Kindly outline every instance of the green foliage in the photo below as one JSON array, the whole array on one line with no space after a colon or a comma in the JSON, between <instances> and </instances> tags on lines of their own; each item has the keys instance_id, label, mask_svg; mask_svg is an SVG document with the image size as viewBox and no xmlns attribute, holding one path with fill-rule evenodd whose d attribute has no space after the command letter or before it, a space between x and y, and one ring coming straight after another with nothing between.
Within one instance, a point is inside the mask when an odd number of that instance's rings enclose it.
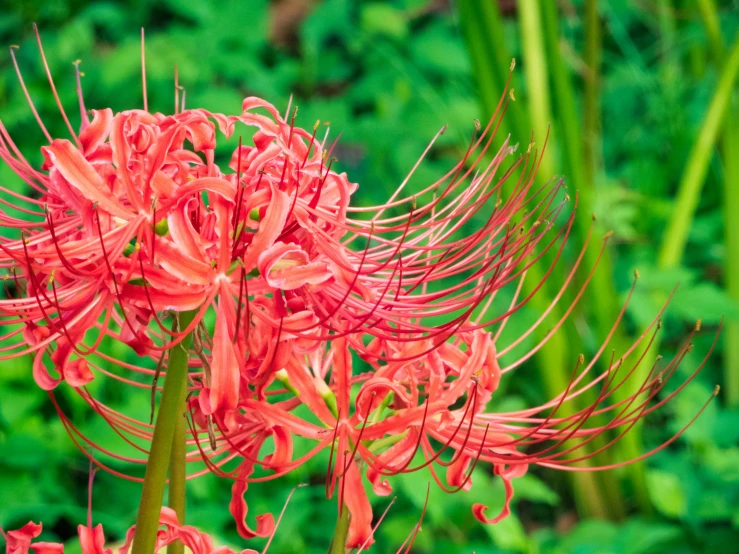
<instances>
[{"instance_id":1,"label":"green foliage","mask_svg":"<svg viewBox=\"0 0 739 554\"><path fill-rule=\"evenodd\" d=\"M172 110L174 65L187 92L187 105L236 113L244 96L259 94L283 109L292 93L302 127L310 128L317 119L342 138L336 151L342 168L360 186L359 205L384 201L443 124L450 127L409 185L419 187L449 167L464 152L474 119L482 113L476 82L487 104L497 101L499 75L475 75L454 8L430 0L362 1L174 1L6 0L0 15L0 43L19 45L18 58L36 106L53 135L66 135L38 57L30 23L38 22L57 87L74 122L77 113L72 61L81 58L87 107L121 110L142 105L138 29L146 27L149 103L154 110ZM699 317L705 327L683 365L683 378L700 363L721 318L739 322L738 298L724 290L726 260L739 254L725 249L721 190L726 164L707 146L707 175L700 180L694 215L679 220L685 253L672 268L657 268L657 258L687 164L721 75L714 24L706 32L697 4L690 0L663 2L674 19L668 22L645 2L598 1L602 26L601 135L594 149L601 162L591 184L592 207L603 229L613 229L611 278L620 298L626 295L635 267L643 275L624 324L632 335L654 316L659 302L679 280L681 286L665 319L663 352L668 358ZM650 459L646 473L647 490L657 513L649 515L633 510L621 523L576 517L569 484L553 472L534 470L517 481L512 517L497 526L481 526L471 517L470 504L479 501L498 511L504 498L502 482L479 470L472 492L446 495L432 484L428 509L414 552L692 553L735 550L739 537L739 410L725 406L719 397L682 438ZM46 395L33 385L29 360L3 361L0 384L0 523L6 529L43 518L46 539L68 539L86 516L87 462L68 437ZM270 550L275 553L326 552L336 517L336 502L324 499L322 481L328 455L323 455L281 480L249 487L250 519L266 511L279 512L292 487L300 483ZM724 376L721 343L699 377L660 413L648 418L643 433L645 451L661 443L688 423ZM230 483L207 475L189 483L188 519L227 544L242 545L227 510ZM7 50L0 53L0 117L30 161L39 163L42 138L17 81ZM419 472L391 480L398 498L377 532L377 552L393 551L414 528L424 504L429 473ZM94 517L117 539L134 521L141 486L98 472L94 496ZM575 85L574 111L583 105L584 1L572 1L560 16L559 54ZM494 57L500 40L522 67L515 96L528 113L534 92L526 89L521 27L513 14L503 18L503 34L489 37L479 54ZM503 383L496 406L515 410L546 397L536 372L525 366ZM59 401L85 432L103 445L108 441L104 423L88 414L78 397L61 387ZM732 45L739 22L735 1L715 2L724 44ZM569 335L591 346L604 338L591 328L597 301L578 318ZM147 410L147 406L131 406L111 387L93 382L113 407ZM561 143L552 153L554 171L561 172L572 160ZM517 334L537 315L526 311L505 332ZM23 185L4 166L0 168L2 185L20 190ZM564 116L555 110L552 123L555 137L562 134ZM628 508L634 504L628 483L619 491ZM377 515L391 499L371 496ZM665 34L671 24L676 30L669 42ZM511 137L514 142L528 142L528 135ZM131 472L132 467L119 463L114 469ZM124 347L120 356L135 359ZM564 114L582 121L581 113Z\"/></svg>"}]
</instances>

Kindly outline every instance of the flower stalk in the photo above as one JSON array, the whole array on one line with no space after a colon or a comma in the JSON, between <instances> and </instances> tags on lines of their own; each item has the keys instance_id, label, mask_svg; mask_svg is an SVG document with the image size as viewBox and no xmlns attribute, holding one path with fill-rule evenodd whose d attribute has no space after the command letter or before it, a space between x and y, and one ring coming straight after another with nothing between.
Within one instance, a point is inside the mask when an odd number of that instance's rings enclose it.
<instances>
[{"instance_id":1,"label":"flower stalk","mask_svg":"<svg viewBox=\"0 0 739 554\"><path fill-rule=\"evenodd\" d=\"M178 521L184 524L186 507L186 447L187 423L185 414L183 409L175 418L175 425L169 467L169 483L168 506L175 511ZM169 546L168 554L184 554L184 544L180 541L176 541ZM187 388L185 384L182 388L183 395L180 405L184 408Z\"/></svg>"},{"instance_id":2,"label":"flower stalk","mask_svg":"<svg viewBox=\"0 0 739 554\"><path fill-rule=\"evenodd\" d=\"M170 473L173 483L170 488L170 502L174 501L177 505L173 506L181 523L184 515L184 436L174 439L179 426L182 436L185 423L183 417L186 395L188 354L192 334L188 334L182 341L170 349L166 377L146 470L141 499L138 512L132 554L148 554L154 550L167 474L173 454L176 453L178 459L174 464ZM174 329L185 329L194 318L196 311L181 312L173 322ZM181 481L174 485L175 480Z\"/></svg>"},{"instance_id":3,"label":"flower stalk","mask_svg":"<svg viewBox=\"0 0 739 554\"><path fill-rule=\"evenodd\" d=\"M345 554L346 550L346 543L349 529L350 519L350 514L348 509L344 506L337 519L336 527L332 541L329 550L329 554Z\"/></svg>"}]
</instances>

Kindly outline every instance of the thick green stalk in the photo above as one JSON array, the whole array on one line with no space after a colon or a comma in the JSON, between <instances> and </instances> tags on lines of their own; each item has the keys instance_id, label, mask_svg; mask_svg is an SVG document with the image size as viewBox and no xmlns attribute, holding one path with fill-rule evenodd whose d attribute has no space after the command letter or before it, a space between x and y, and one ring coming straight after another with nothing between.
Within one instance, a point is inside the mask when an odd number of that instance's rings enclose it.
<instances>
[{"instance_id":1,"label":"thick green stalk","mask_svg":"<svg viewBox=\"0 0 739 554\"><path fill-rule=\"evenodd\" d=\"M724 227L725 237L724 286L729 296L739 305L739 226L736 220L739 208L739 103L735 98L731 104L722 140L724 167ZM724 397L727 407L739 407L739 321L734 318L727 321L724 333L724 383L726 391Z\"/></svg>"},{"instance_id":2,"label":"thick green stalk","mask_svg":"<svg viewBox=\"0 0 739 554\"><path fill-rule=\"evenodd\" d=\"M183 409L176 418L172 448L170 456L168 506L175 511L179 522L184 524L186 511L186 445L187 423L184 411L187 391L185 386L182 390L181 405ZM184 554L184 544L180 541L176 541L168 547L168 554Z\"/></svg>"},{"instance_id":3,"label":"thick green stalk","mask_svg":"<svg viewBox=\"0 0 739 554\"><path fill-rule=\"evenodd\" d=\"M178 421L184 413L187 378L188 353L192 335L188 335L177 345L170 349L166 377L148 460L136 524L136 529L131 554L150 554L154 551L163 497L175 432ZM178 319L179 324L173 323L173 329L184 329L191 323L196 311L180 313Z\"/></svg>"},{"instance_id":4,"label":"thick green stalk","mask_svg":"<svg viewBox=\"0 0 739 554\"><path fill-rule=\"evenodd\" d=\"M472 0L458 3L461 26L470 56L483 110L486 115L492 114L508 74L511 58L503 42L503 24L497 3L484 0ZM571 370L566 362L567 358L566 344L561 333L555 333L535 357L543 387L548 396L556 396L566 389L568 377ZM603 515L605 511L598 485L592 473L578 472L571 475L576 499L582 511L594 515ZM515 138L529 137L531 128L520 102L511 102L508 109L510 123L506 126ZM529 306L533 311L544 311L552 300L544 286L530 301ZM529 290L544 277L539 266L535 265L529 269L524 289ZM541 145L546 134L548 120L542 124L540 119L537 131L537 144ZM553 166L550 160L548 167L543 164L539 179L540 183L550 178ZM552 322L560 317L561 312L555 307L550 314ZM564 406L559 413L566 417ZM543 330L537 337L542 337Z\"/></svg>"},{"instance_id":5,"label":"thick green stalk","mask_svg":"<svg viewBox=\"0 0 739 554\"><path fill-rule=\"evenodd\" d=\"M544 180L550 179L554 174L554 153L556 145L554 138L554 130L550 128L551 118L551 105L548 78L547 63L542 36L542 28L539 7L537 2L520 2L518 6L518 11L523 59L523 64L527 87L527 97L529 110L535 138L539 151L543 145L545 137L549 134L549 140L541 162L539 172Z\"/></svg>"},{"instance_id":6,"label":"thick green stalk","mask_svg":"<svg viewBox=\"0 0 739 554\"><path fill-rule=\"evenodd\" d=\"M341 514L337 519L335 531L328 553L329 554L345 554L346 550L346 544L350 521L350 517L349 510L344 506Z\"/></svg>"},{"instance_id":7,"label":"thick green stalk","mask_svg":"<svg viewBox=\"0 0 739 554\"><path fill-rule=\"evenodd\" d=\"M498 3L475 0L459 2L460 24L472 65L475 81L477 85L479 98L486 116L492 115L503 89L508 75L511 59L504 42L504 31ZM510 102L499 130L499 137L505 137L510 133L516 133L529 127L526 117L520 104L516 102ZM515 87L515 76L512 80L512 87ZM528 137L528 131L521 137ZM521 138L516 135L514 141Z\"/></svg>"},{"instance_id":8,"label":"thick green stalk","mask_svg":"<svg viewBox=\"0 0 739 554\"><path fill-rule=\"evenodd\" d=\"M725 55L725 46L720 27L720 23L717 10L713 0L695 0L700 13L704 28L705 28L712 54L717 62L721 63Z\"/></svg>"},{"instance_id":9,"label":"thick green stalk","mask_svg":"<svg viewBox=\"0 0 739 554\"><path fill-rule=\"evenodd\" d=\"M739 37L736 38L730 55L725 63L715 92L696 140L689 155L687 164L679 185L676 202L665 232L658 257L658 265L662 268L669 268L678 265L684 252L689 232L695 213L706 174L718 133L725 120L729 103L739 71Z\"/></svg>"},{"instance_id":10,"label":"thick green stalk","mask_svg":"<svg viewBox=\"0 0 739 554\"><path fill-rule=\"evenodd\" d=\"M730 103L723 128L722 141L724 207L724 232L725 236L724 285L729 296L739 304L739 256L735 255L739 250L739 227L734 219L739 211L739 161L737 157L739 146L739 105L735 97ZM739 329L739 321L730 318L726 323L723 334L724 348L724 379L726 404L731 407L739 405ZM726 49L720 28L718 13L713 0L696 0L716 64L719 68L725 63Z\"/></svg>"},{"instance_id":11,"label":"thick green stalk","mask_svg":"<svg viewBox=\"0 0 739 554\"><path fill-rule=\"evenodd\" d=\"M586 216L594 211L596 173L602 171L600 123L600 85L601 37L600 20L595 0L587 0L585 4L584 28L585 32L585 46L583 55L587 69L584 79L584 95L582 125L580 125L571 74L560 54L559 21L556 2L541 2L543 27L548 66L552 79L558 128L561 132L561 149L568 182L579 194L577 229L581 242L591 230L591 218ZM599 266L578 309L594 320L598 340L609 334L620 309L617 292L613 282L610 257L608 250L598 259L604 235L603 229L596 225L592 232L591 242L585 253L585 263L587 267ZM623 514L619 484L615 474L609 472L596 475L610 500L609 515L619 519ZM620 328L615 332L610 344L617 351L624 351L627 342ZM634 488L645 491L643 475L633 475ZM606 464L612 463L610 449L603 454ZM593 394L583 396L586 402L596 401ZM635 434L631 433L620 442L635 440ZM639 501L649 505L647 494ZM591 446L596 449L601 445L595 440ZM588 306L598 306L588 313ZM604 358L604 365L610 361ZM575 335L572 340L580 340Z\"/></svg>"}]
</instances>

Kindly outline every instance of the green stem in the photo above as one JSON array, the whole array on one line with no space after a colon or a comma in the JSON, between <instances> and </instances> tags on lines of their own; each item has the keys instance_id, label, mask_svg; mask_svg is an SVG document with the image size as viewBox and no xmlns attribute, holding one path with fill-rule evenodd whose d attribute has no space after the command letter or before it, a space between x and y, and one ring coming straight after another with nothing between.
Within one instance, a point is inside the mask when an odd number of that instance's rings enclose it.
<instances>
[{"instance_id":1,"label":"green stem","mask_svg":"<svg viewBox=\"0 0 739 554\"><path fill-rule=\"evenodd\" d=\"M591 233L591 240L585 252L586 267L599 266L593 276L585 296L576 309L576 316L594 320L598 339L608 335L620 309L617 291L612 278L611 262L608 250L600 254L605 233L598 223L593 224L589 215L594 212L595 184L602 167L601 155L600 110L601 25L596 0L585 0L584 24L585 44L583 55L587 68L584 80L582 125L579 120L571 74L560 53L560 27L556 1L540 3L544 41L549 69L552 79L557 127L561 132L561 150L568 183L579 195L579 215L576 222L580 244L584 245L585 238ZM610 503L593 508L602 511L607 508L609 517L620 519L624 513L618 480L613 472L601 472L595 477L601 484ZM618 351L625 351L626 341L620 328L612 335L611 346ZM580 406L595 402L595 395L586 393L581 399ZM610 448L600 455L606 465L612 463ZM594 451L605 444L605 439L600 445L598 439L590 445ZM578 334L572 333L569 337L573 342L581 339ZM605 367L610 360L604 357L602 362ZM635 434L630 434L625 440L631 439Z\"/></svg>"},{"instance_id":2,"label":"green stem","mask_svg":"<svg viewBox=\"0 0 739 554\"><path fill-rule=\"evenodd\" d=\"M739 102L733 100L723 136L724 182L724 215L725 237L724 284L728 294L739 306L739 245L739 227L736 223L736 215L739 211L739 160L737 156L739 145L739 133L736 128L739 123ZM727 321L724 336L724 381L726 389L725 398L726 405L730 407L739 407L739 322L736 317Z\"/></svg>"},{"instance_id":3,"label":"green stem","mask_svg":"<svg viewBox=\"0 0 739 554\"><path fill-rule=\"evenodd\" d=\"M187 335L181 342L169 351L169 359L163 391L148 460L136 524L136 529L131 554L150 554L154 551L164 491L177 422L184 412L184 401L186 392L188 355L192 335ZM176 329L184 329L192 322L196 311L182 312L172 326Z\"/></svg>"},{"instance_id":4,"label":"green stem","mask_svg":"<svg viewBox=\"0 0 739 554\"><path fill-rule=\"evenodd\" d=\"M340 515L337 520L335 532L329 549L328 554L345 554L346 550L346 544L350 521L350 517L349 510L344 506Z\"/></svg>"},{"instance_id":5,"label":"green stem","mask_svg":"<svg viewBox=\"0 0 739 554\"><path fill-rule=\"evenodd\" d=\"M735 302L739 303L739 256L734 254L739 251L739 227L734 220L739 210L739 161L736 154L739 147L739 134L737 127L739 120L737 109L739 105L734 98L730 103L724 124L722 140L724 210L724 241L725 245L724 276L724 285L727 293ZM724 346L724 367L725 401L730 408L739 405L739 323L735 318L727 320L723 334ZM717 67L722 67L726 60L726 48L720 27L718 11L713 0L696 0L711 48L712 56Z\"/></svg>"},{"instance_id":6,"label":"green stem","mask_svg":"<svg viewBox=\"0 0 739 554\"><path fill-rule=\"evenodd\" d=\"M658 257L659 268L670 268L679 264L685 249L690 228L695 214L704 180L719 131L725 121L728 105L739 71L739 37L737 37L731 52L724 65L719 82L700 131L689 155L687 164L680 183L674 209L665 231L662 245Z\"/></svg>"},{"instance_id":7,"label":"green stem","mask_svg":"<svg viewBox=\"0 0 739 554\"><path fill-rule=\"evenodd\" d=\"M169 465L169 485L168 506L176 512L179 523L185 524L186 496L186 445L187 423L184 410L176 417L173 441ZM185 554L184 545L181 541L177 541L168 546L168 554ZM180 406L185 406L186 396L186 385L182 390L182 396Z\"/></svg>"},{"instance_id":8,"label":"green stem","mask_svg":"<svg viewBox=\"0 0 739 554\"><path fill-rule=\"evenodd\" d=\"M548 132L549 137L537 177L542 184L552 177L555 172L554 160L558 149L558 136L549 127L552 117L549 76L549 67L544 40L547 35L543 19L546 7L557 9L555 3L519 2L518 10L524 69L527 85L528 105L532 125L539 150L543 145ZM602 518L613 518L619 516L616 503L604 501L608 496L603 489L601 478L591 472L580 472L572 476L575 499L581 514ZM570 370L567 366L568 352L567 343L562 333L556 333L550 340L542 354L548 358L541 366L542 375L549 396L554 396L567 388ZM551 301L547 298L541 298L541 306L532 305L535 308L546 308ZM570 415L578 409L574 406L567 406L563 415ZM558 54L558 42L555 37L553 46ZM590 465L589 459L578 465L585 467ZM560 314L553 311L551 318L558 318Z\"/></svg>"}]
</instances>

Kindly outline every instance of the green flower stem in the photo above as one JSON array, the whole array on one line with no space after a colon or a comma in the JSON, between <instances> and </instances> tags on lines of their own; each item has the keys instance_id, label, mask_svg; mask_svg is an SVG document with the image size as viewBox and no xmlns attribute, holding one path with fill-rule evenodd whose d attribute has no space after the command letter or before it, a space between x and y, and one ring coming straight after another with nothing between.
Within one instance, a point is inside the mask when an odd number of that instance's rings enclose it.
<instances>
[{"instance_id":1,"label":"green flower stem","mask_svg":"<svg viewBox=\"0 0 739 554\"><path fill-rule=\"evenodd\" d=\"M345 554L346 550L346 544L350 521L350 516L349 511L346 506L344 506L340 515L337 520L335 532L329 549L328 554Z\"/></svg>"},{"instance_id":2,"label":"green flower stem","mask_svg":"<svg viewBox=\"0 0 739 554\"><path fill-rule=\"evenodd\" d=\"M170 350L165 382L148 460L136 524L136 529L131 554L151 554L154 550L164 492L176 428L184 413L187 378L188 351L191 343L191 335L188 335L177 345ZM172 326L176 329L184 329L193 321L196 311L179 313L178 320ZM184 485L181 495L184 501Z\"/></svg>"},{"instance_id":3,"label":"green flower stem","mask_svg":"<svg viewBox=\"0 0 739 554\"><path fill-rule=\"evenodd\" d=\"M169 485L168 506L175 511L179 522L184 524L185 520L186 500L186 445L187 423L183 409L175 418L175 426L169 465ZM168 547L167 554L184 554L184 544L180 541L176 541ZM180 406L185 409L187 387L183 385Z\"/></svg>"}]
</instances>

